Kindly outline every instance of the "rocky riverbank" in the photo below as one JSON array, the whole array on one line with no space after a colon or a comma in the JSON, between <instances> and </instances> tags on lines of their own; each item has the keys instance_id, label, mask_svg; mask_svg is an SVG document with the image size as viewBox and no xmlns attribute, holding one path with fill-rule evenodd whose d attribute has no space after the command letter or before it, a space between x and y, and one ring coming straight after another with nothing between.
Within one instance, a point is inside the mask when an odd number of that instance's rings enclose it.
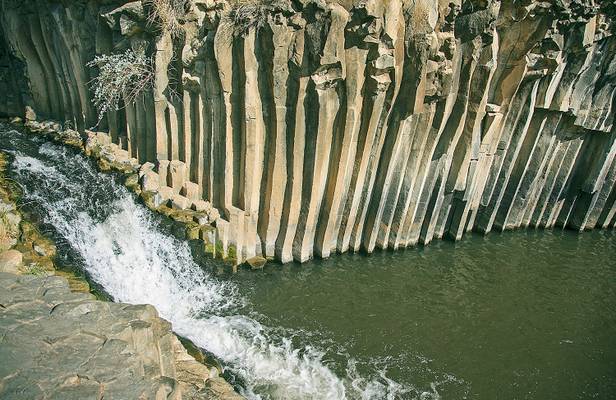
<instances>
[{"instance_id":1,"label":"rocky riverbank","mask_svg":"<svg viewBox=\"0 0 616 400\"><path fill-rule=\"evenodd\" d=\"M91 294L72 292L66 279L58 276L40 276L0 273L0 357L3 361L0 366L0 397L4 399L170 399L242 399L219 375L218 370L200 363L190 356L172 331L170 323L160 318L155 308L149 305L133 305L98 301Z\"/></svg>"},{"instance_id":2,"label":"rocky riverbank","mask_svg":"<svg viewBox=\"0 0 616 400\"><path fill-rule=\"evenodd\" d=\"M72 399L242 399L222 377L216 367L203 364L190 355L177 337L173 334L171 324L158 316L156 309L149 305L132 305L98 300L89 291L89 286L85 280L55 268L54 259L56 249L52 241L42 235L19 209L16 202L19 193L18 186L3 175L8 159L0 152L0 360L0 399L32 399L47 398ZM198 350L192 349L197 356L201 355Z\"/></svg>"}]
</instances>

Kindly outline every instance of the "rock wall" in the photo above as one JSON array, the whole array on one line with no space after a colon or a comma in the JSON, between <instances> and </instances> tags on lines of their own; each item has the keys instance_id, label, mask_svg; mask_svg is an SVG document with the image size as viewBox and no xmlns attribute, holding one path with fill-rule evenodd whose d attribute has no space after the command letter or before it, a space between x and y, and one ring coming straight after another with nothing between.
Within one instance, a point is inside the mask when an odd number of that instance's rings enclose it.
<instances>
[{"instance_id":1,"label":"rock wall","mask_svg":"<svg viewBox=\"0 0 616 400\"><path fill-rule=\"evenodd\" d=\"M221 213L215 224L219 241L233 245L240 261L259 255L284 261L302 261L339 252L407 247L445 237L459 239L466 231L486 232L524 227L565 227L578 230L613 227L616 219L616 132L614 114L616 82L616 36L612 36L616 7L611 0L501 0L291 0L160 0L182 5L179 33L152 17L153 0L127 2L111 0L40 0L26 3L4 0L1 25L12 56L26 67L29 91L20 100L41 116L71 123L80 131L98 124L87 83L98 73L86 65L95 55L143 50L154 59L155 76L152 88L118 111L111 111L96 129L108 131L112 141L143 163L152 162L161 182L174 196L206 200Z\"/></svg>"}]
</instances>

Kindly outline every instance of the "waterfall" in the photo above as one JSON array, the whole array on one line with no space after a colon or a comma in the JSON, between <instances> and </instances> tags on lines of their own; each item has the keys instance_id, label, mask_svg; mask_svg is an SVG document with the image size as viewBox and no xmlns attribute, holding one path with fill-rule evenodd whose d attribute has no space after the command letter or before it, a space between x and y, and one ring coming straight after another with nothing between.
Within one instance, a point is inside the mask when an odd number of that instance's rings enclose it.
<instances>
[{"instance_id":1,"label":"waterfall","mask_svg":"<svg viewBox=\"0 0 616 400\"><path fill-rule=\"evenodd\" d=\"M59 235L81 259L82 269L116 301L137 304L146 303L154 305L162 317L172 322L174 331L218 357L243 383L242 394L251 399L394 399L411 392L419 394L421 399L438 398L437 392L421 393L392 381L382 372L373 377L365 377L356 372L351 359L345 376L337 376L323 358L324 351L316 346L295 347L290 338L280 335L275 329L265 326L245 312L246 301L233 283L218 279L195 263L187 243L166 232L158 217L135 201L134 196L109 175L98 173L89 160L71 149L49 142L37 143L20 132L0 129L1 147L13 154L17 179L24 187L26 201L36 204L44 222L53 226Z\"/></svg>"}]
</instances>

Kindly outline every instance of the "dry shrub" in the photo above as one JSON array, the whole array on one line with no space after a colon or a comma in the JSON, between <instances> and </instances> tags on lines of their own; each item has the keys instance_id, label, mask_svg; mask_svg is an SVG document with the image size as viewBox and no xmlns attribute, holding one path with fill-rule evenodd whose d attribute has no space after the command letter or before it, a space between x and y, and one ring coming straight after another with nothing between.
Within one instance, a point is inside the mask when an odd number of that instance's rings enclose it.
<instances>
[{"instance_id":1,"label":"dry shrub","mask_svg":"<svg viewBox=\"0 0 616 400\"><path fill-rule=\"evenodd\" d=\"M264 25L267 20L268 13L268 9L265 1L261 0L238 0L232 3L232 7L229 15L236 34L240 35L244 35L252 28L260 29Z\"/></svg>"},{"instance_id":2,"label":"dry shrub","mask_svg":"<svg viewBox=\"0 0 616 400\"><path fill-rule=\"evenodd\" d=\"M137 97L152 87L154 76L153 63L151 59L142 54L136 54L130 49L123 53L97 56L86 65L99 68L99 74L89 83L94 95L92 100L98 111L99 123L107 112L120 110L121 101L125 104L132 104L136 101Z\"/></svg>"},{"instance_id":3,"label":"dry shrub","mask_svg":"<svg viewBox=\"0 0 616 400\"><path fill-rule=\"evenodd\" d=\"M231 9L228 15L232 26L234 27L234 34L238 36L247 34L249 30L253 28L258 30L266 24L269 15L276 10L290 10L290 4L288 0L230 0Z\"/></svg>"},{"instance_id":4,"label":"dry shrub","mask_svg":"<svg viewBox=\"0 0 616 400\"><path fill-rule=\"evenodd\" d=\"M184 28L181 21L185 14L186 0L147 0L146 3L150 8L150 12L148 16L148 24L152 26L158 26L162 32L166 32L170 33L172 37L180 37L184 32Z\"/></svg>"}]
</instances>

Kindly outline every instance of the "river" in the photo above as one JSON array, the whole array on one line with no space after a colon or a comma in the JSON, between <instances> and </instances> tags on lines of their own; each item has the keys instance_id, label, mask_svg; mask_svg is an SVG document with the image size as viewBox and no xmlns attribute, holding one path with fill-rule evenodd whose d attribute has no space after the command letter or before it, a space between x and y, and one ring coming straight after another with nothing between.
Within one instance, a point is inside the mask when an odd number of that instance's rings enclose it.
<instances>
[{"instance_id":1,"label":"river","mask_svg":"<svg viewBox=\"0 0 616 400\"><path fill-rule=\"evenodd\" d=\"M61 264L71 265L115 301L153 304L164 318L172 322L175 331L217 357L240 392L250 399L566 399L612 398L616 397L616 239L613 231L578 233L563 231L508 232L486 236L470 235L458 243L436 242L427 247L366 255L342 255L301 265L269 265L262 271L220 275L217 261L193 258L189 244L174 235L174 225L143 207L113 174L98 173L92 161L72 149L0 125L0 148L13 155L9 173L24 189L23 207L39 219L58 244Z\"/></svg>"}]
</instances>

